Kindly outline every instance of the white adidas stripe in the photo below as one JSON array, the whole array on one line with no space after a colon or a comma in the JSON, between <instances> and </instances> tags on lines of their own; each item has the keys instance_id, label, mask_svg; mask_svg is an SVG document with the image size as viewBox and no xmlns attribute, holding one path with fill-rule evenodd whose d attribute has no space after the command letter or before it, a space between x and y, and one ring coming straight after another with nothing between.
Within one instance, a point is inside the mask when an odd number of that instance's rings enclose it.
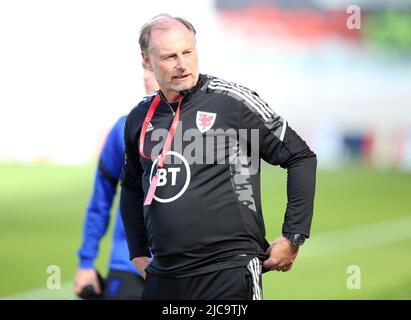
<instances>
[{"instance_id":1,"label":"white adidas stripe","mask_svg":"<svg viewBox=\"0 0 411 320\"><path fill-rule=\"evenodd\" d=\"M256 106L259 106L264 113L269 117L274 114L274 111L268 106L266 102L256 95L249 89L247 88L231 82L229 82L219 79L214 78L211 82L212 85L218 85L226 87L231 88L238 91L240 93L245 95L250 99L255 102Z\"/></svg>"},{"instance_id":2,"label":"white adidas stripe","mask_svg":"<svg viewBox=\"0 0 411 320\"><path fill-rule=\"evenodd\" d=\"M258 276L256 267L256 263L255 258L254 259L250 261L250 269L252 274L253 280L253 295L252 299L254 300L258 300L258 289L259 289L257 277Z\"/></svg>"},{"instance_id":3,"label":"white adidas stripe","mask_svg":"<svg viewBox=\"0 0 411 320\"><path fill-rule=\"evenodd\" d=\"M272 109L260 98L254 94L253 94L251 90L244 87L242 88L239 86L235 84L226 83L215 81L211 81L211 85L213 85L235 90L240 95L248 96L247 97L248 99L253 102L253 107L256 108L260 108L261 111L268 117L272 116L274 113Z\"/></svg>"},{"instance_id":4,"label":"white adidas stripe","mask_svg":"<svg viewBox=\"0 0 411 320\"><path fill-rule=\"evenodd\" d=\"M227 88L222 86L212 85L210 82L209 88L219 90L231 92L243 99L251 106L261 115L264 120L264 121L268 121L268 118L263 111L252 102L249 98L244 95L243 95L236 90L229 88Z\"/></svg>"},{"instance_id":5,"label":"white adidas stripe","mask_svg":"<svg viewBox=\"0 0 411 320\"><path fill-rule=\"evenodd\" d=\"M262 285L260 281L262 271L262 267L261 262L258 258L255 258L256 270L256 282L257 286L256 287L257 291L256 300L262 300Z\"/></svg>"},{"instance_id":6,"label":"white adidas stripe","mask_svg":"<svg viewBox=\"0 0 411 320\"><path fill-rule=\"evenodd\" d=\"M285 134L287 125L287 122L284 118L283 120L282 130L279 138L281 142L282 140L283 142Z\"/></svg>"},{"instance_id":7,"label":"white adidas stripe","mask_svg":"<svg viewBox=\"0 0 411 320\"><path fill-rule=\"evenodd\" d=\"M235 83L224 81L225 80L213 79L215 80L211 82L215 85L218 85L226 87L232 88L247 96L256 103L256 105L260 106L263 111L269 116L274 114L274 112L268 104L251 90L245 87L239 85Z\"/></svg>"},{"instance_id":8,"label":"white adidas stripe","mask_svg":"<svg viewBox=\"0 0 411 320\"><path fill-rule=\"evenodd\" d=\"M266 106L265 102L258 97L251 94L251 91L247 92L246 93L245 89L241 90L240 88L234 86L227 82L223 84L222 80L214 79L210 81L209 88L217 90L226 91L231 92L235 94L240 98L245 100L250 106L260 114L264 121L268 121L273 115L277 116L271 109L269 114L266 109L262 107L262 105ZM286 132L287 124L286 120L282 118L279 118L283 120L281 132L278 138L282 141L284 140L285 132Z\"/></svg>"},{"instance_id":9,"label":"white adidas stripe","mask_svg":"<svg viewBox=\"0 0 411 320\"><path fill-rule=\"evenodd\" d=\"M250 272L252 276L253 286L253 295L252 300L262 300L262 294L261 289L260 278L262 270L262 265L261 267L260 260L256 257L251 260L247 266L247 268Z\"/></svg>"},{"instance_id":10,"label":"white adidas stripe","mask_svg":"<svg viewBox=\"0 0 411 320\"><path fill-rule=\"evenodd\" d=\"M144 96L142 100L143 101L147 100L147 99L156 95L157 95L158 91L159 90L156 90Z\"/></svg>"}]
</instances>

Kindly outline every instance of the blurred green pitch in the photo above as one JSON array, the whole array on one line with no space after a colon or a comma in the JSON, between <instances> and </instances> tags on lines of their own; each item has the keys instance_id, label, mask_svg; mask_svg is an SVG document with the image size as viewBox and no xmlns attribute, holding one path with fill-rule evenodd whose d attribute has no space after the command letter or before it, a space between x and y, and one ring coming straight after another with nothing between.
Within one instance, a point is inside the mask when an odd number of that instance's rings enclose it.
<instances>
[{"instance_id":1,"label":"blurred green pitch","mask_svg":"<svg viewBox=\"0 0 411 320\"><path fill-rule=\"evenodd\" d=\"M291 273L270 272L264 275L264 299L411 299L411 174L388 171L379 172L352 167L351 168L333 172L318 171L314 218L311 237L302 248ZM0 190L0 298L35 299L72 299L71 284L77 265L76 251L80 245L83 219L94 177L94 164L77 167L70 167L35 165L2 165L0 169L1 184ZM279 168L264 166L262 177L262 198L268 240L272 241L279 235L286 203L286 172ZM46 290L47 268L52 264L61 268L62 290ZM347 289L347 280L350 276L346 270L353 265L361 269L361 289ZM110 245L111 232L102 242L100 248L102 254L97 261L98 268L105 274Z\"/></svg>"}]
</instances>

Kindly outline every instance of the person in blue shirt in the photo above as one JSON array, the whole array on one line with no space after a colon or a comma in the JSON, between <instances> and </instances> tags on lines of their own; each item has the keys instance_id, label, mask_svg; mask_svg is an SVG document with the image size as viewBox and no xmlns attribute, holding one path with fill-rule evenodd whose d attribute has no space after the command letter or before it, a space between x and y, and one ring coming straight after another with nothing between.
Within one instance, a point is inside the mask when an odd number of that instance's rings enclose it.
<instances>
[{"instance_id":1,"label":"person in blue shirt","mask_svg":"<svg viewBox=\"0 0 411 320\"><path fill-rule=\"evenodd\" d=\"M98 257L99 242L106 233L109 225L110 213L119 180L123 162L124 140L124 124L127 116L121 116L109 133L101 152L95 176L93 191L87 208L83 232L83 241L78 253L79 261L78 270L74 279L74 292L78 297L86 286L92 285L95 293L105 299L140 299L143 288L144 281L129 258L129 253L119 207L116 212L108 276L105 281L105 288L103 289L93 262ZM149 93L159 88L152 72L144 67L144 78L145 92Z\"/></svg>"}]
</instances>

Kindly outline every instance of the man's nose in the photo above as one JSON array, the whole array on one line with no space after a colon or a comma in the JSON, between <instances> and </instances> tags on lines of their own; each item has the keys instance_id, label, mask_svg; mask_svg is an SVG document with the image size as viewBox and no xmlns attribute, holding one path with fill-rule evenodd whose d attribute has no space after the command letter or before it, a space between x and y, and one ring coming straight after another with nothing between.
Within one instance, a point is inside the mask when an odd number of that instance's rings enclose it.
<instances>
[{"instance_id":1,"label":"man's nose","mask_svg":"<svg viewBox=\"0 0 411 320\"><path fill-rule=\"evenodd\" d=\"M182 55L177 57L176 66L177 69L185 70L187 66L184 56L183 57Z\"/></svg>"}]
</instances>

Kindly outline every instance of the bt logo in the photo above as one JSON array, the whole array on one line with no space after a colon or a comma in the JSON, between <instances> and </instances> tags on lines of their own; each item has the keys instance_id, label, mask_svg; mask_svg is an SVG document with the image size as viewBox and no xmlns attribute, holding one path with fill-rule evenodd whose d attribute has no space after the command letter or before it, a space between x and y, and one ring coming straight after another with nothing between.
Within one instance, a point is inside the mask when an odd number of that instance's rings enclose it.
<instances>
[{"instance_id":1,"label":"bt logo","mask_svg":"<svg viewBox=\"0 0 411 320\"><path fill-rule=\"evenodd\" d=\"M187 189L191 179L191 174L190 167L187 161L180 153L174 151L170 151L167 153L167 157L171 156L179 158L182 162L182 166L178 167L174 167L162 168L158 169L158 178L159 178L157 186L162 187L167 185L171 187L176 186L178 180L182 176L184 176L184 170L186 173L186 177L185 182L181 190L177 190L177 194L169 198L162 198L155 194L154 195L154 199L159 202L164 203L172 202L180 197ZM158 161L158 157L153 163L151 168L150 177L150 185L153 176L153 172ZM158 187L155 192L158 193Z\"/></svg>"},{"instance_id":2,"label":"bt logo","mask_svg":"<svg viewBox=\"0 0 411 320\"><path fill-rule=\"evenodd\" d=\"M167 182L167 173L171 173L171 185L174 186L176 185L177 172L180 172L180 168L176 167L178 168L168 168L166 169L162 168L158 169L159 177L158 183L157 185L161 187L162 186L164 186Z\"/></svg>"}]
</instances>

